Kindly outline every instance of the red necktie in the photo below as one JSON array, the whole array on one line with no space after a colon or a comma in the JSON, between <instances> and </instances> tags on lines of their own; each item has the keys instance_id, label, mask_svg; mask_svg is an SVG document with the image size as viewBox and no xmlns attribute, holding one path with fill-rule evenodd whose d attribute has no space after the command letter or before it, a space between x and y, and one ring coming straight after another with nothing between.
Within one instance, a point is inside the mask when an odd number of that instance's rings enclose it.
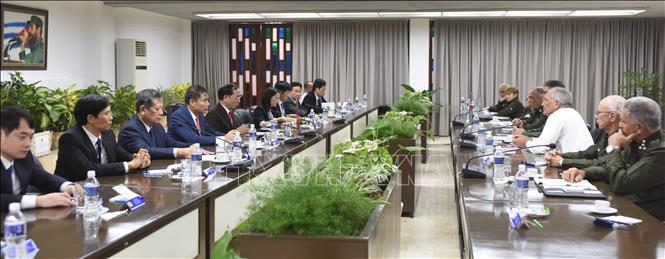
<instances>
[{"instance_id":1,"label":"red necktie","mask_svg":"<svg viewBox=\"0 0 665 259\"><path fill-rule=\"evenodd\" d=\"M227 113L230 124L233 125L233 120L232 111L230 111Z\"/></svg>"},{"instance_id":2,"label":"red necktie","mask_svg":"<svg viewBox=\"0 0 665 259\"><path fill-rule=\"evenodd\" d=\"M195 121L197 129L200 133L201 130L200 123L198 116L197 116Z\"/></svg>"}]
</instances>

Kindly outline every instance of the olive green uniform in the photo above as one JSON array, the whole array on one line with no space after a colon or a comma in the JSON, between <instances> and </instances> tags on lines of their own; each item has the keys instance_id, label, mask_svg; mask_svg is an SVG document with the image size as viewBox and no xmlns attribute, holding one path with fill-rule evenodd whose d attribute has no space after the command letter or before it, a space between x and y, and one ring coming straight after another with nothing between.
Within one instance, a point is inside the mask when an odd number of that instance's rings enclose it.
<instances>
[{"instance_id":1,"label":"olive green uniform","mask_svg":"<svg viewBox=\"0 0 665 259\"><path fill-rule=\"evenodd\" d=\"M599 141L585 150L577 152L573 152L565 153L561 154L562 160L561 168L569 168L573 167L580 168L586 168L591 166L600 164L604 163L604 158L606 155L606 149L608 141L608 135L606 132L602 131Z\"/></svg>"},{"instance_id":2,"label":"olive green uniform","mask_svg":"<svg viewBox=\"0 0 665 259\"><path fill-rule=\"evenodd\" d=\"M543 107L541 106L540 108L536 109L529 107L525 109L524 114L519 119L523 122L522 127L525 131L534 129L541 128L545 125L546 118L543 113Z\"/></svg>"},{"instance_id":3,"label":"olive green uniform","mask_svg":"<svg viewBox=\"0 0 665 259\"><path fill-rule=\"evenodd\" d=\"M606 155L605 162L585 169L587 179L594 180L603 180L608 183L612 192L626 197L661 221L665 221L665 133L661 132L656 132L648 137L643 141L637 143L633 142L623 147L622 151L614 151Z\"/></svg>"},{"instance_id":4,"label":"olive green uniform","mask_svg":"<svg viewBox=\"0 0 665 259\"><path fill-rule=\"evenodd\" d=\"M508 102L507 101L507 105L504 108L497 111L497 115L500 116L505 117L509 117L512 119L520 117L524 112L524 107L522 104L518 99L519 98L514 98L514 99Z\"/></svg>"}]
</instances>

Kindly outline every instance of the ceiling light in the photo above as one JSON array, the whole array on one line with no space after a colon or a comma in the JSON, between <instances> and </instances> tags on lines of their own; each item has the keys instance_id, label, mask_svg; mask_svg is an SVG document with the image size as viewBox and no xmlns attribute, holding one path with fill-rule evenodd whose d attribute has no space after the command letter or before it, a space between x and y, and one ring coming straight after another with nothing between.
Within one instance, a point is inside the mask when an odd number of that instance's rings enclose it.
<instances>
[{"instance_id":1,"label":"ceiling light","mask_svg":"<svg viewBox=\"0 0 665 259\"><path fill-rule=\"evenodd\" d=\"M643 9L641 10L578 10L573 12L568 16L618 16L635 15L643 12L647 10Z\"/></svg>"},{"instance_id":2,"label":"ceiling light","mask_svg":"<svg viewBox=\"0 0 665 259\"><path fill-rule=\"evenodd\" d=\"M349 12L345 13L320 13L321 16L327 18L348 18L350 17L363 18L380 17L378 13L376 12L358 12L356 13Z\"/></svg>"},{"instance_id":3,"label":"ceiling light","mask_svg":"<svg viewBox=\"0 0 665 259\"><path fill-rule=\"evenodd\" d=\"M504 16L506 13L506 11L452 11L450 12L442 12L442 16L445 17L478 17L485 16L483 17L492 16Z\"/></svg>"},{"instance_id":4,"label":"ceiling light","mask_svg":"<svg viewBox=\"0 0 665 259\"><path fill-rule=\"evenodd\" d=\"M260 16L267 18L318 18L322 17L319 14L315 13L259 13Z\"/></svg>"},{"instance_id":5,"label":"ceiling light","mask_svg":"<svg viewBox=\"0 0 665 259\"><path fill-rule=\"evenodd\" d=\"M383 17L437 17L441 16L441 12L380 12L379 15Z\"/></svg>"},{"instance_id":6,"label":"ceiling light","mask_svg":"<svg viewBox=\"0 0 665 259\"><path fill-rule=\"evenodd\" d=\"M209 19L259 19L263 18L263 17L255 13L214 13L212 14L196 14L196 17L197 16Z\"/></svg>"},{"instance_id":7,"label":"ceiling light","mask_svg":"<svg viewBox=\"0 0 665 259\"><path fill-rule=\"evenodd\" d=\"M505 16L520 17L535 17L542 16L546 17L557 16L565 16L569 15L572 11L557 11L553 10L547 11L532 11L528 10L530 11L508 11Z\"/></svg>"}]
</instances>

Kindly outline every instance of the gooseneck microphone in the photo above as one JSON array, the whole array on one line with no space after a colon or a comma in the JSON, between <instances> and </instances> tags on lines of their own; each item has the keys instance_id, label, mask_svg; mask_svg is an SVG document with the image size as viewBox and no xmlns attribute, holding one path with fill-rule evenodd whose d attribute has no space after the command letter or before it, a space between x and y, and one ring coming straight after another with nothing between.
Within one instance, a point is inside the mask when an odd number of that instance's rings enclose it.
<instances>
[{"instance_id":1,"label":"gooseneck microphone","mask_svg":"<svg viewBox=\"0 0 665 259\"><path fill-rule=\"evenodd\" d=\"M191 126L176 122L175 125L177 127L186 127L191 129L195 131L199 131L204 134L208 136L212 136L216 138L218 140L220 140L225 143L234 146L239 147L244 150L242 151L245 152L248 148L248 146L243 144L239 146L232 142L226 140L222 137L220 137L210 133L203 130L199 130Z\"/></svg>"},{"instance_id":2,"label":"gooseneck microphone","mask_svg":"<svg viewBox=\"0 0 665 259\"><path fill-rule=\"evenodd\" d=\"M465 167L463 168L461 173L464 178L486 178L486 174L481 172L477 170L469 169L469 163L473 160L479 158L489 156L494 154L491 153L487 153L489 154L486 154L475 156L471 158L465 163ZM551 149L557 148L555 143L549 143L551 144L536 145L508 150L503 151L504 153L509 152L537 147L548 147Z\"/></svg>"},{"instance_id":3,"label":"gooseneck microphone","mask_svg":"<svg viewBox=\"0 0 665 259\"><path fill-rule=\"evenodd\" d=\"M514 126L510 125L506 125L506 126L493 127L493 128L477 130L475 131L466 133L462 132L459 136L463 139L471 140L475 138L475 137L473 134L481 132L490 131L497 129L507 128L511 128Z\"/></svg>"}]
</instances>

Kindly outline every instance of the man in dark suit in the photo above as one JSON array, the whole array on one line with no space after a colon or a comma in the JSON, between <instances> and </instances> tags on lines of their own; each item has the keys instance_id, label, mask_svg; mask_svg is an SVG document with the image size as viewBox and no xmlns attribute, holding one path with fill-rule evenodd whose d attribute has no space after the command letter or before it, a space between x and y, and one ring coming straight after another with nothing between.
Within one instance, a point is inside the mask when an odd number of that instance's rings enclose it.
<instances>
[{"instance_id":1,"label":"man in dark suit","mask_svg":"<svg viewBox=\"0 0 665 259\"><path fill-rule=\"evenodd\" d=\"M316 113L322 113L323 111L321 103L327 102L324 98L325 91L326 87L326 81L322 79L315 79L311 92L307 95L303 101L302 106L305 110L305 113L307 116L312 109Z\"/></svg>"},{"instance_id":2,"label":"man in dark suit","mask_svg":"<svg viewBox=\"0 0 665 259\"><path fill-rule=\"evenodd\" d=\"M233 131L237 131L241 134L245 134L250 130L247 126L242 124L239 118L234 115L234 110L239 106L242 95L238 86L232 83L228 83L220 88L217 93L218 101L217 105L206 115L206 121L208 125L218 131L229 133Z\"/></svg>"},{"instance_id":3,"label":"man in dark suit","mask_svg":"<svg viewBox=\"0 0 665 259\"><path fill-rule=\"evenodd\" d=\"M119 144L126 150L133 153L137 152L141 149L146 149L152 159L190 158L193 150L187 143L177 141L169 137L160 123L163 115L163 101L160 93L153 89L146 89L137 93L137 98L136 105L137 115L131 118L122 128L119 134Z\"/></svg>"},{"instance_id":4,"label":"man in dark suit","mask_svg":"<svg viewBox=\"0 0 665 259\"><path fill-rule=\"evenodd\" d=\"M303 109L302 109L299 101L301 92L302 86L299 82L291 82L291 91L287 99L283 102L283 106L285 111L287 115L303 116Z\"/></svg>"},{"instance_id":5,"label":"man in dark suit","mask_svg":"<svg viewBox=\"0 0 665 259\"><path fill-rule=\"evenodd\" d=\"M168 128L168 135L178 141L190 144L199 143L202 145L215 145L217 136L224 136L225 139L230 141L235 136L234 133L226 134L218 131L208 126L205 118L204 113L208 111L209 103L209 94L205 87L198 85L191 85L188 89L185 95L185 105L174 112L169 121Z\"/></svg>"},{"instance_id":6,"label":"man in dark suit","mask_svg":"<svg viewBox=\"0 0 665 259\"><path fill-rule=\"evenodd\" d=\"M70 198L76 194L82 192L81 187L58 176L53 175L45 171L30 151L32 136L35 132L35 122L28 113L18 108L7 106L0 110L1 123L0 128L0 145L2 165L0 169L1 183L1 202L0 206L3 212L8 211L9 203L20 203L22 209L54 207L59 206L74 206L75 204ZM34 186L46 194L40 195L25 195L29 186Z\"/></svg>"},{"instance_id":7,"label":"man in dark suit","mask_svg":"<svg viewBox=\"0 0 665 259\"><path fill-rule=\"evenodd\" d=\"M279 94L279 102L277 106L270 110L275 118L283 117L288 115L284 104L289 98L292 89L291 85L287 82L283 81L279 81L275 83L274 88Z\"/></svg>"},{"instance_id":8,"label":"man in dark suit","mask_svg":"<svg viewBox=\"0 0 665 259\"><path fill-rule=\"evenodd\" d=\"M68 130L60 137L58 155L55 174L63 177L71 181L77 181L86 179L88 170L95 170L97 176L123 175L130 171L148 167L150 163L150 157L147 150L143 149L133 155L128 152L119 145L111 128L112 122L112 114L110 104L106 97L94 94L89 94L78 99L74 109L74 114L76 121L76 125Z\"/></svg>"}]
</instances>

